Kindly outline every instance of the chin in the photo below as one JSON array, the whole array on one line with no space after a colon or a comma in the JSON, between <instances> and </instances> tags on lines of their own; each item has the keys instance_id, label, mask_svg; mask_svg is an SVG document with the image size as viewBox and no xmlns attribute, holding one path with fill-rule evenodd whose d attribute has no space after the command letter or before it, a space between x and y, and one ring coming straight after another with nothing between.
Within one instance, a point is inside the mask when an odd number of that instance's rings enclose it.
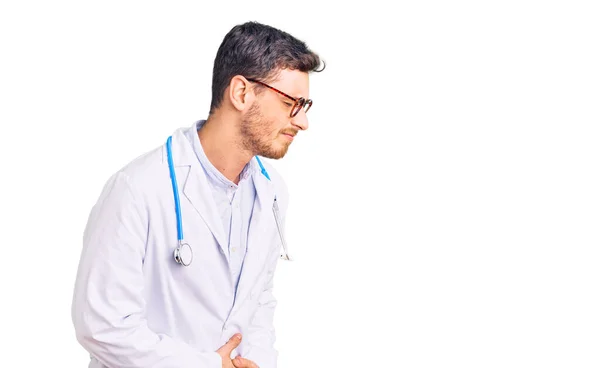
<instances>
[{"instance_id":1,"label":"chin","mask_svg":"<svg viewBox=\"0 0 600 368\"><path fill-rule=\"evenodd\" d=\"M289 147L289 143L288 145L284 145L277 147L273 147L273 146L268 150L262 151L259 155L270 159L274 159L277 160L283 158L287 152Z\"/></svg>"}]
</instances>

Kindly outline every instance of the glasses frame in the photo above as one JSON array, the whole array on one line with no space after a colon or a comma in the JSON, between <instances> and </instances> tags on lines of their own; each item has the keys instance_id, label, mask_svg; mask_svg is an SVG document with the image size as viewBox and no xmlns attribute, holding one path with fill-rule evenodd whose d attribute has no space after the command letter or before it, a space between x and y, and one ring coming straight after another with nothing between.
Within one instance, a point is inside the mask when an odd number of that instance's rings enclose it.
<instances>
[{"instance_id":1,"label":"glasses frame","mask_svg":"<svg viewBox=\"0 0 600 368\"><path fill-rule=\"evenodd\" d=\"M267 84L263 82L250 78L246 78L248 81L260 84L263 86L268 88L280 94L295 102L290 112L290 117L294 117L298 114L301 109L305 109L304 110L306 114L314 102L310 99L307 99L303 97L295 98Z\"/></svg>"}]
</instances>

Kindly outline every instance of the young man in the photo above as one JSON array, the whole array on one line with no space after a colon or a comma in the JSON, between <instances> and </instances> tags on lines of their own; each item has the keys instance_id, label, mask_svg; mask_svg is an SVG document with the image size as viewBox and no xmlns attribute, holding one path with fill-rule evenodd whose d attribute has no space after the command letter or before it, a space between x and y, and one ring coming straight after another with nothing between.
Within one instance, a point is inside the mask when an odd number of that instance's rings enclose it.
<instances>
[{"instance_id":1,"label":"young man","mask_svg":"<svg viewBox=\"0 0 600 368\"><path fill-rule=\"evenodd\" d=\"M110 177L89 217L74 292L72 315L78 341L91 355L90 367L216 368L247 367L275 368L277 364L273 319L276 301L273 295L273 276L280 253L287 258L282 230L287 204L287 190L282 178L257 156L282 159L298 132L308 129L306 113L310 107L308 73L322 70L320 58L301 41L275 28L254 22L236 26L225 36L214 61L211 108L208 118L174 132L164 145L139 157Z\"/></svg>"}]
</instances>

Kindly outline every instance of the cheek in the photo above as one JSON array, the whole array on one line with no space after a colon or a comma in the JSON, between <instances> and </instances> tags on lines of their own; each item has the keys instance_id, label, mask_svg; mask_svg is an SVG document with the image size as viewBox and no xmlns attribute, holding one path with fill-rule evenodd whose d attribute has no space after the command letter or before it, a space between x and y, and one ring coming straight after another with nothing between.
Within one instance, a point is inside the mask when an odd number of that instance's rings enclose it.
<instances>
[{"instance_id":1,"label":"cheek","mask_svg":"<svg viewBox=\"0 0 600 368\"><path fill-rule=\"evenodd\" d=\"M264 116L262 123L262 129L265 135L273 138L277 137L284 126L277 117L273 116L268 117Z\"/></svg>"},{"instance_id":2,"label":"cheek","mask_svg":"<svg viewBox=\"0 0 600 368\"><path fill-rule=\"evenodd\" d=\"M259 109L253 117L253 128L252 130L256 140L274 140L278 138L280 133L286 126L287 122L284 114L276 109Z\"/></svg>"}]
</instances>

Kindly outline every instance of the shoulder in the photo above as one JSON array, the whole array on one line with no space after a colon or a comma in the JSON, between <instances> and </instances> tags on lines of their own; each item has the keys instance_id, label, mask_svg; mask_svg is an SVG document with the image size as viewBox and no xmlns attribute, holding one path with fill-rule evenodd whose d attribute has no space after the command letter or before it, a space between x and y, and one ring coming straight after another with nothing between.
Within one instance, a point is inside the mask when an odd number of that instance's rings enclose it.
<instances>
[{"instance_id":1,"label":"shoulder","mask_svg":"<svg viewBox=\"0 0 600 368\"><path fill-rule=\"evenodd\" d=\"M132 160L118 171L122 173L130 178L134 183L141 183L147 180L150 180L155 177L158 173L164 171L162 170L166 164L165 153L165 147L164 144L154 148L151 150L144 153Z\"/></svg>"},{"instance_id":2,"label":"shoulder","mask_svg":"<svg viewBox=\"0 0 600 368\"><path fill-rule=\"evenodd\" d=\"M157 179L161 174L168 178L169 176L168 169L166 166L166 159L164 159L164 145L161 145L139 155L120 168L113 172L107 181L107 186L115 186L120 189L129 191L135 197L143 195L152 189L157 183Z\"/></svg>"}]
</instances>

